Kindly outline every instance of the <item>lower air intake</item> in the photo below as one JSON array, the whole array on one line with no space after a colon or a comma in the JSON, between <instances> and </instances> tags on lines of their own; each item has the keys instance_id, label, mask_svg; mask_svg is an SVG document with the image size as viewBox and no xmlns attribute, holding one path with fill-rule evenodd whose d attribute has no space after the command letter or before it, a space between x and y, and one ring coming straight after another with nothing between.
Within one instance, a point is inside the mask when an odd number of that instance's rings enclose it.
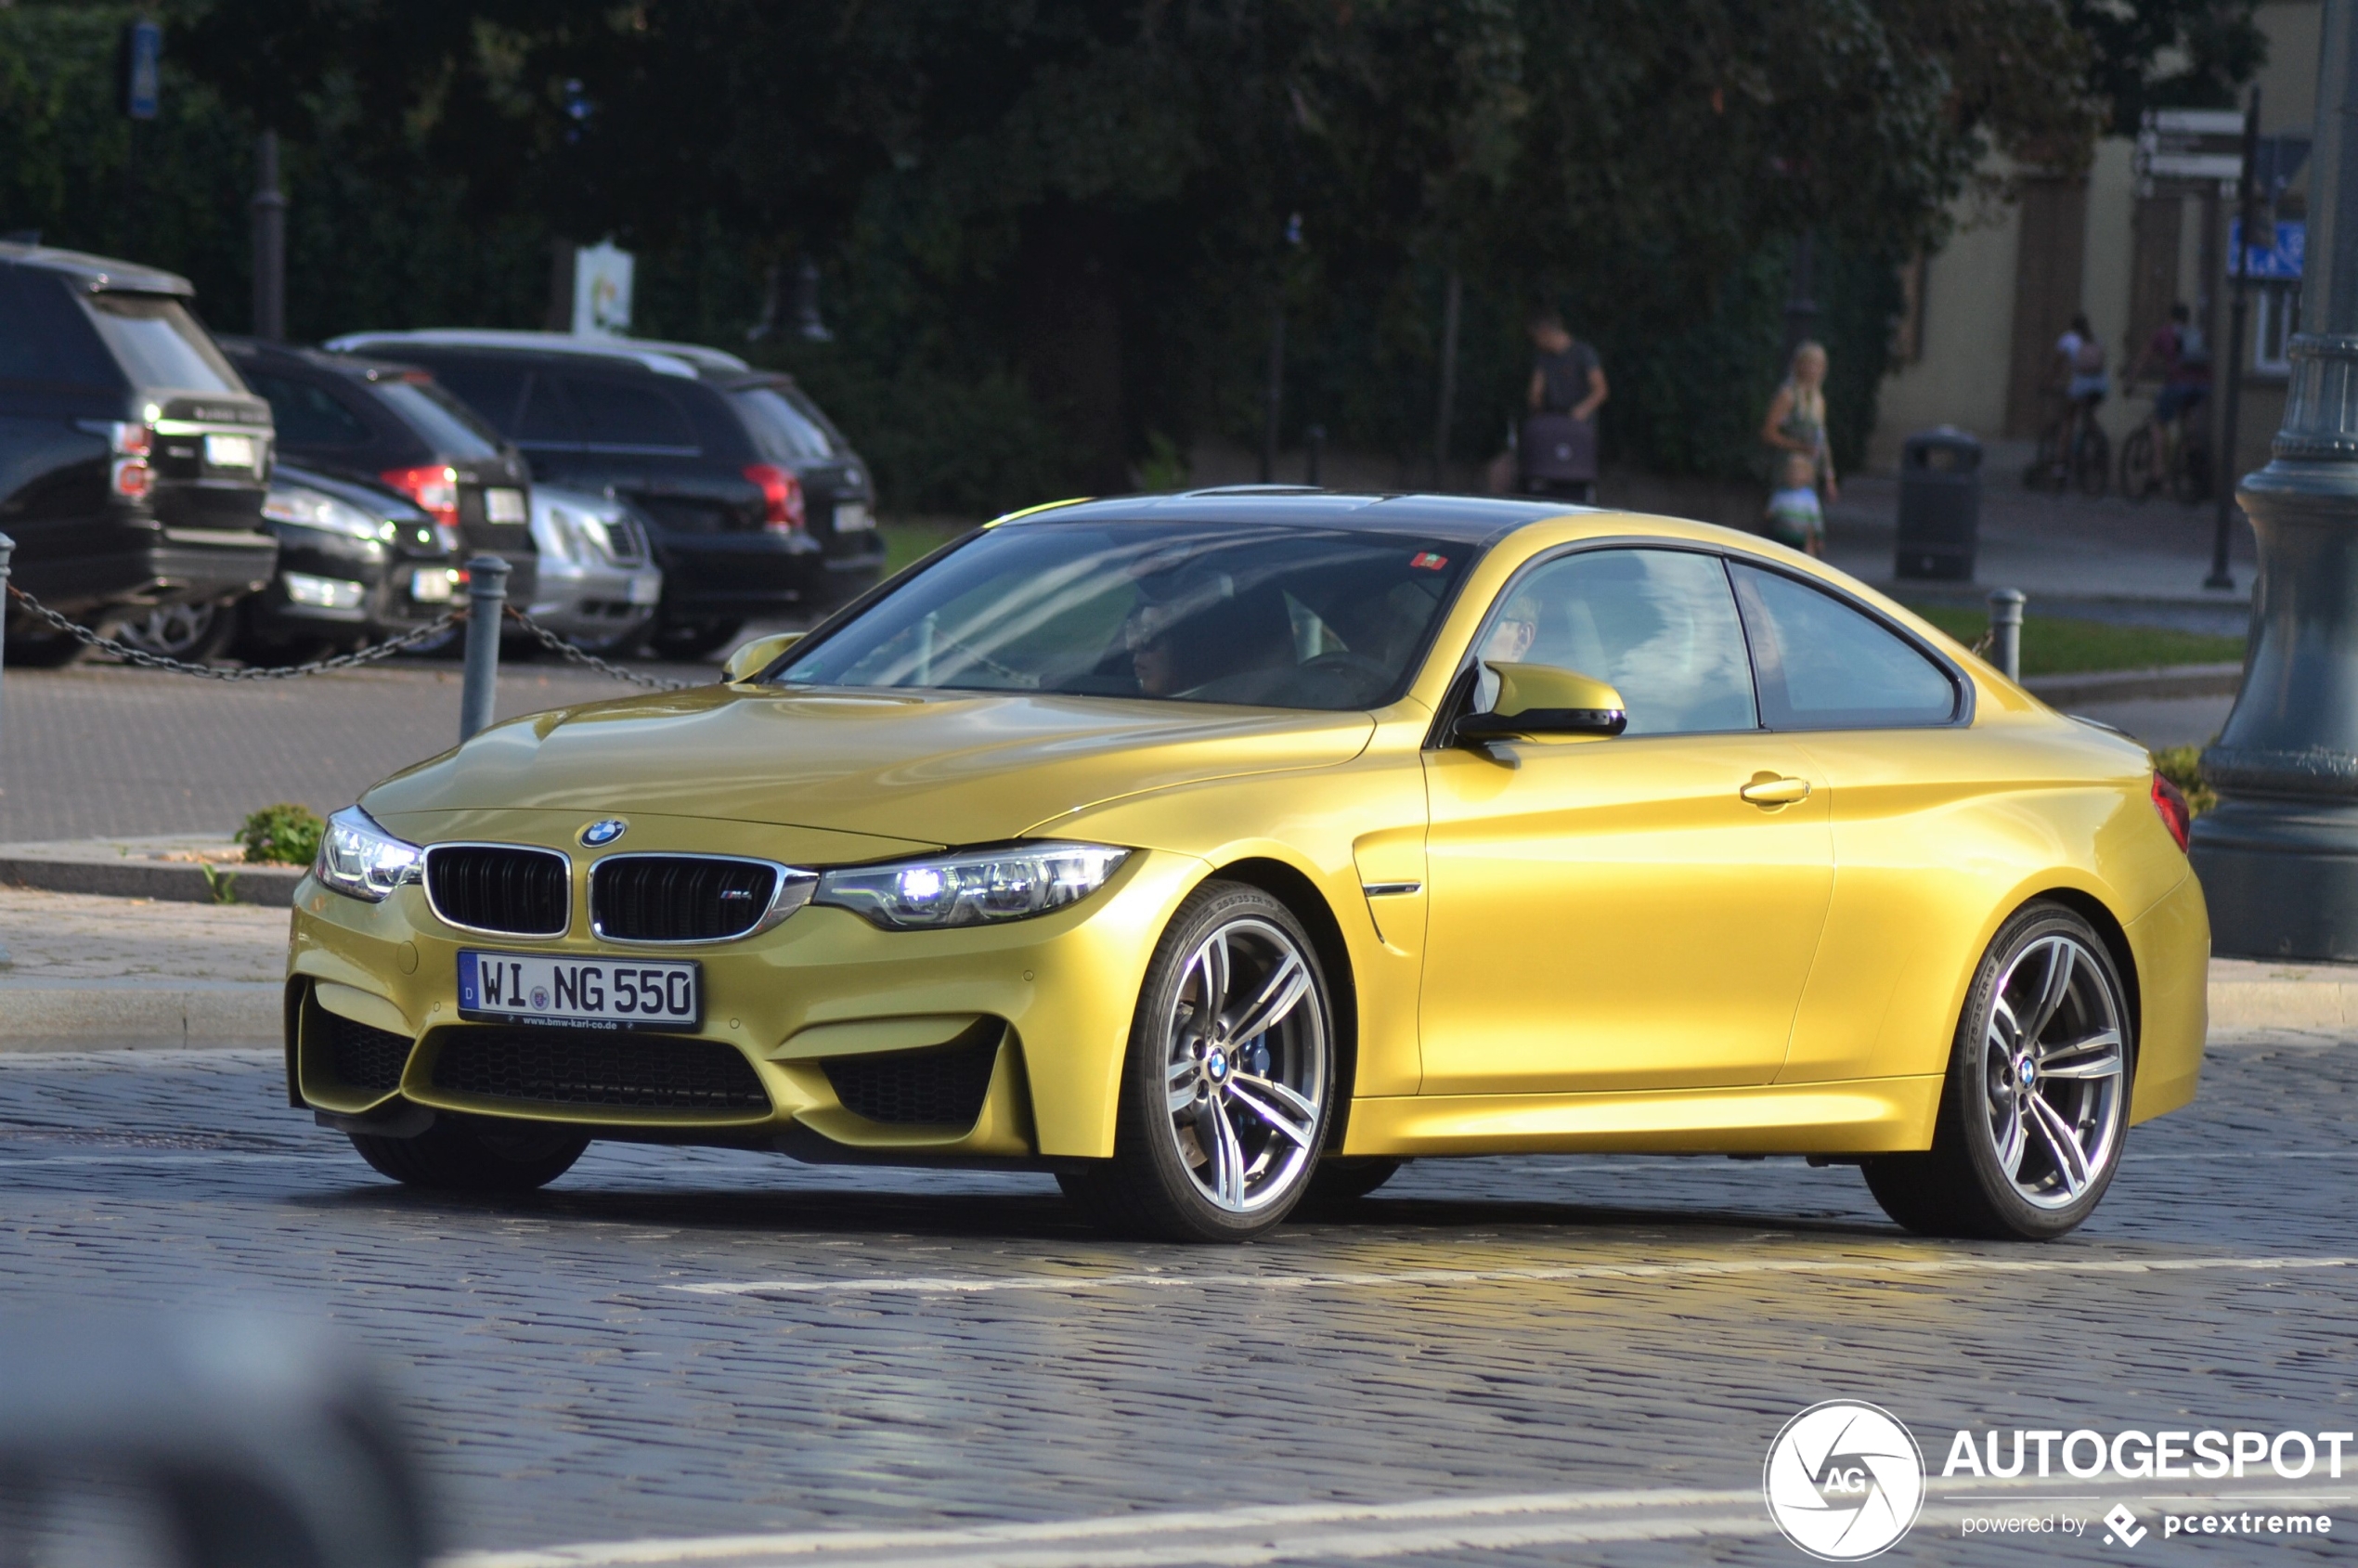
<instances>
[{"instance_id":1,"label":"lower air intake","mask_svg":"<svg viewBox=\"0 0 2358 1568\"><path fill-rule=\"evenodd\" d=\"M997 1058L1002 1030L993 1028L978 1039L931 1050L831 1058L821 1064L842 1106L858 1116L882 1124L970 1127L979 1116Z\"/></svg>"},{"instance_id":2,"label":"lower air intake","mask_svg":"<svg viewBox=\"0 0 2358 1568\"><path fill-rule=\"evenodd\" d=\"M326 1049L327 1063L335 1080L350 1089L371 1093L388 1093L398 1086L413 1043L408 1037L361 1023L316 1007L311 1014Z\"/></svg>"},{"instance_id":3,"label":"lower air intake","mask_svg":"<svg viewBox=\"0 0 2358 1568\"><path fill-rule=\"evenodd\" d=\"M767 1113L771 1104L754 1068L739 1051L719 1042L631 1033L487 1028L455 1030L443 1036L431 1078L438 1090L487 1098L551 1105L654 1109Z\"/></svg>"}]
</instances>

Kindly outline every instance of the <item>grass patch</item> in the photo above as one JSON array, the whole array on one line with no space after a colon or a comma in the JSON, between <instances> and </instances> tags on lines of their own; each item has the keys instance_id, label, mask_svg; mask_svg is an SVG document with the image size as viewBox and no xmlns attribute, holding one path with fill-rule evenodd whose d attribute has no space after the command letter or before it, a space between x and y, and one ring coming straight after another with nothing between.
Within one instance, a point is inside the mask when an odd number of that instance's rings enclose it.
<instances>
[{"instance_id":1,"label":"grass patch","mask_svg":"<svg viewBox=\"0 0 2358 1568\"><path fill-rule=\"evenodd\" d=\"M974 525L962 520L929 517L880 521L879 529L887 545L887 555L882 576L892 577L936 549L970 529Z\"/></svg>"},{"instance_id":2,"label":"grass patch","mask_svg":"<svg viewBox=\"0 0 2358 1568\"><path fill-rule=\"evenodd\" d=\"M2033 616L2026 617L2021 639L2021 669L2025 678L2054 674L2072 674L2239 661L2244 655L2245 640L2240 637L2129 626L2071 618ZM1987 611L1971 605L1911 605L1917 614L1970 647L1987 632L1989 622Z\"/></svg>"}]
</instances>

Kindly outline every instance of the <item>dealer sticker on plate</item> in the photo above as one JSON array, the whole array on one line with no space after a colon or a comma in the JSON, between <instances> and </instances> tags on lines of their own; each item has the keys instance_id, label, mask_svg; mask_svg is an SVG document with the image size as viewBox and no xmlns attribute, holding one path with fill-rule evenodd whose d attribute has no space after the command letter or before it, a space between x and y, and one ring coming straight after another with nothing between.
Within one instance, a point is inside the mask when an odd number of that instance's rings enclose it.
<instances>
[{"instance_id":1,"label":"dealer sticker on plate","mask_svg":"<svg viewBox=\"0 0 2358 1568\"><path fill-rule=\"evenodd\" d=\"M519 954L461 950L458 956L459 1011L462 1019L610 1030L693 1030L701 1022L700 967L693 961L585 960L544 954Z\"/></svg>"}]
</instances>

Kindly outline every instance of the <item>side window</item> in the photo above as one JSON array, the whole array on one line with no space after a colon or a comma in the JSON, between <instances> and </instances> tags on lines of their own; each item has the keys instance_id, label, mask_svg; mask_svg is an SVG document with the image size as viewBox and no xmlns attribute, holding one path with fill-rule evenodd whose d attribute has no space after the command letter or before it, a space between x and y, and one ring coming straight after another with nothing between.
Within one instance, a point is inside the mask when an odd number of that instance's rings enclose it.
<instances>
[{"instance_id":1,"label":"side window","mask_svg":"<svg viewBox=\"0 0 2358 1568\"><path fill-rule=\"evenodd\" d=\"M1484 661L1546 664L1606 680L1618 689L1626 706L1629 735L1751 730L1758 725L1742 625L1724 569L1716 556L1689 551L1634 549L1583 551L1546 564L1510 589L1483 637L1479 654Z\"/></svg>"},{"instance_id":2,"label":"side window","mask_svg":"<svg viewBox=\"0 0 2358 1568\"><path fill-rule=\"evenodd\" d=\"M330 393L316 385L261 371L247 371L244 378L251 388L270 404L278 441L285 447L356 446L367 444L372 435L366 423Z\"/></svg>"},{"instance_id":3,"label":"side window","mask_svg":"<svg viewBox=\"0 0 2358 1568\"><path fill-rule=\"evenodd\" d=\"M120 378L101 349L95 330L82 318L62 279L32 268L0 267L0 379L101 387L118 384Z\"/></svg>"},{"instance_id":4,"label":"side window","mask_svg":"<svg viewBox=\"0 0 2358 1568\"><path fill-rule=\"evenodd\" d=\"M1756 661L1763 720L1777 730L1887 728L1944 724L1954 717L1960 697L1950 676L1906 641L1825 592L1776 573L1736 564L1731 568Z\"/></svg>"},{"instance_id":5,"label":"side window","mask_svg":"<svg viewBox=\"0 0 2358 1568\"><path fill-rule=\"evenodd\" d=\"M692 456L700 449L693 427L676 402L657 387L623 381L584 377L566 377L565 383L580 430L580 439L589 446L680 451Z\"/></svg>"},{"instance_id":6,"label":"side window","mask_svg":"<svg viewBox=\"0 0 2358 1568\"><path fill-rule=\"evenodd\" d=\"M522 447L577 447L581 438L558 378L543 373L534 373L524 395L523 406L512 436Z\"/></svg>"},{"instance_id":7,"label":"side window","mask_svg":"<svg viewBox=\"0 0 2358 1568\"><path fill-rule=\"evenodd\" d=\"M515 439L526 373L521 369L477 361L451 360L433 366L434 380L503 434Z\"/></svg>"}]
</instances>

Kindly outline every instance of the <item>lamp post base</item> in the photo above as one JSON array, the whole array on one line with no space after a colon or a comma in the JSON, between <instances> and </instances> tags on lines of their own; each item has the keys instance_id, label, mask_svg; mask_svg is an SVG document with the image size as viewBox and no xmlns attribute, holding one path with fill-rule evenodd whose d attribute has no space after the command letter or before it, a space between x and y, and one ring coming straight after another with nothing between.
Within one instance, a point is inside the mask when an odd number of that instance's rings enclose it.
<instances>
[{"instance_id":1,"label":"lamp post base","mask_svg":"<svg viewBox=\"0 0 2358 1568\"><path fill-rule=\"evenodd\" d=\"M2358 962L2358 802L2243 798L2224 800L2195 823L2190 856L2205 890L2216 952L2222 956Z\"/></svg>"}]
</instances>

